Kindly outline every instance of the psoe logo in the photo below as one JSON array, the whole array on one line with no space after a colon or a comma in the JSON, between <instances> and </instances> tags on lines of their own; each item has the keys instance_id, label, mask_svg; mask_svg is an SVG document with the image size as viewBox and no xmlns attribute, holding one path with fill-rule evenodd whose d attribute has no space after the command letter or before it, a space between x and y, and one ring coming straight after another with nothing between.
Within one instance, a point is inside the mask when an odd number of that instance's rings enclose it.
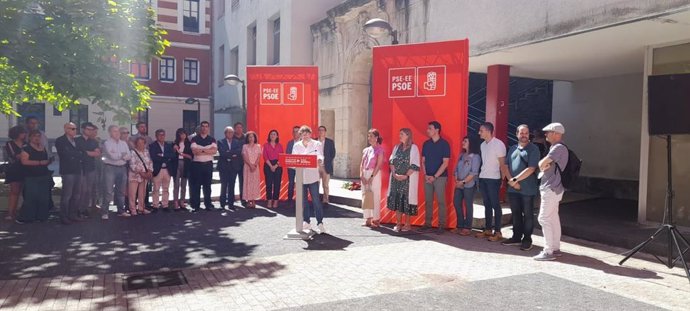
<instances>
[{"instance_id":1,"label":"psoe logo","mask_svg":"<svg viewBox=\"0 0 690 311\"><path fill-rule=\"evenodd\" d=\"M446 65L440 65L438 66L427 66L417 67L417 96L420 97L446 96Z\"/></svg>"},{"instance_id":2,"label":"psoe logo","mask_svg":"<svg viewBox=\"0 0 690 311\"><path fill-rule=\"evenodd\" d=\"M388 74L389 90L388 88L390 98L406 98L415 97L416 81L416 67L407 67L405 68L390 68Z\"/></svg>"},{"instance_id":3,"label":"psoe logo","mask_svg":"<svg viewBox=\"0 0 690 311\"><path fill-rule=\"evenodd\" d=\"M283 86L283 105L304 105L304 83L300 82L284 82L282 88Z\"/></svg>"},{"instance_id":4,"label":"psoe logo","mask_svg":"<svg viewBox=\"0 0 690 311\"><path fill-rule=\"evenodd\" d=\"M282 103L281 89L282 86L280 82L261 82L259 87L260 91L260 105L281 105Z\"/></svg>"}]
</instances>

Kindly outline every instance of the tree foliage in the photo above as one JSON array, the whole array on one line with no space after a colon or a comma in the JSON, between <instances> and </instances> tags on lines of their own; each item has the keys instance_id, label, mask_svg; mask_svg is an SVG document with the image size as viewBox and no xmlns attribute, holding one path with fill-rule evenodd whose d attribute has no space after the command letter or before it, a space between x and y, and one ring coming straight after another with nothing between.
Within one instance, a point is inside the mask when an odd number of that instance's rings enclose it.
<instances>
[{"instance_id":1,"label":"tree foliage","mask_svg":"<svg viewBox=\"0 0 690 311\"><path fill-rule=\"evenodd\" d=\"M130 61L146 62L153 57L162 55L169 42L163 38L166 33L155 24L155 12L149 5L149 0L0 0L0 114L17 114L12 104L28 101L43 101L55 105L60 111L79 104L79 99L86 99L106 111L115 112L117 121L128 120L132 112L148 109L152 92L147 86L141 84L128 73Z\"/></svg>"}]
</instances>

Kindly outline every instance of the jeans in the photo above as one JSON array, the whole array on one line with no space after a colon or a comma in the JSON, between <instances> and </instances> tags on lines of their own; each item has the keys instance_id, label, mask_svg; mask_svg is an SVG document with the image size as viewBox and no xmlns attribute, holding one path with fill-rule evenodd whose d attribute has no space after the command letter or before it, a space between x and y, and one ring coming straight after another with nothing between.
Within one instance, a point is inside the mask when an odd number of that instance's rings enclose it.
<instances>
[{"instance_id":1,"label":"jeans","mask_svg":"<svg viewBox=\"0 0 690 311\"><path fill-rule=\"evenodd\" d=\"M280 196L282 173L283 172L282 167L278 167L275 171L271 171L270 167L266 164L264 164L264 169L266 192L266 200L278 200Z\"/></svg>"},{"instance_id":2,"label":"jeans","mask_svg":"<svg viewBox=\"0 0 690 311\"><path fill-rule=\"evenodd\" d=\"M513 239L530 242L532 242L531 236L533 232L534 224L534 216L533 212L534 204L534 196L530 195L524 195L516 193L508 193L508 196L512 214L513 232Z\"/></svg>"},{"instance_id":3,"label":"jeans","mask_svg":"<svg viewBox=\"0 0 690 311\"><path fill-rule=\"evenodd\" d=\"M315 214L317 225L323 223L323 210L321 201L319 198L319 181L312 183L303 185L303 214L304 222L309 224L311 215ZM312 206L310 207L308 200L308 193L310 193L312 198Z\"/></svg>"},{"instance_id":4,"label":"jeans","mask_svg":"<svg viewBox=\"0 0 690 311\"><path fill-rule=\"evenodd\" d=\"M294 169L288 169L288 188L287 193L288 197L287 199L288 201L292 201L294 199L295 189L296 170Z\"/></svg>"},{"instance_id":5,"label":"jeans","mask_svg":"<svg viewBox=\"0 0 690 311\"><path fill-rule=\"evenodd\" d=\"M220 199L219 197L221 208L229 205L232 206L235 201L235 187L237 175L237 171L231 167L227 166L229 167L224 167L219 170L221 184Z\"/></svg>"},{"instance_id":6,"label":"jeans","mask_svg":"<svg viewBox=\"0 0 690 311\"><path fill-rule=\"evenodd\" d=\"M544 251L549 254L553 254L554 250L560 250L561 227L559 215L559 205L564 193L557 194L551 190L543 190L540 192L541 196L541 202L538 220L541 226L545 241L544 246Z\"/></svg>"},{"instance_id":7,"label":"jeans","mask_svg":"<svg viewBox=\"0 0 690 311\"><path fill-rule=\"evenodd\" d=\"M491 230L493 226L494 232L500 232L502 223L502 212L499 200L499 192L501 184L501 179L492 179L480 178L479 181L480 190L482 194L485 210L485 230Z\"/></svg>"},{"instance_id":8,"label":"jeans","mask_svg":"<svg viewBox=\"0 0 690 311\"><path fill-rule=\"evenodd\" d=\"M434 193L438 202L439 212L439 228L444 228L446 225L446 218L447 212L445 198L445 193L447 177L440 177L435 179L433 183L430 184L425 182L424 186L425 200L425 227L431 227L433 224L433 205Z\"/></svg>"},{"instance_id":9,"label":"jeans","mask_svg":"<svg viewBox=\"0 0 690 311\"><path fill-rule=\"evenodd\" d=\"M190 174L191 175L190 202L193 209L198 210L200 209L200 188L203 188L204 204L207 209L212 208L211 197L211 187L213 168L212 160L207 162L192 162Z\"/></svg>"},{"instance_id":10,"label":"jeans","mask_svg":"<svg viewBox=\"0 0 690 311\"><path fill-rule=\"evenodd\" d=\"M111 200L117 207L118 214L125 212L125 204L124 200L128 187L127 168L124 166L115 166L104 164L104 174L103 178L105 187L103 193L104 195L101 207L102 214L107 214ZM119 191L114 191L116 186Z\"/></svg>"},{"instance_id":11,"label":"jeans","mask_svg":"<svg viewBox=\"0 0 690 311\"><path fill-rule=\"evenodd\" d=\"M178 160L178 166L176 174L173 180L173 199L175 203L175 207L179 207L179 201L183 201L186 196L187 178L182 176L184 176L185 166L186 164L184 160Z\"/></svg>"},{"instance_id":12,"label":"jeans","mask_svg":"<svg viewBox=\"0 0 690 311\"><path fill-rule=\"evenodd\" d=\"M475 191L475 186L470 188L455 188L454 193L454 205L457 217L457 228L464 229L472 229L473 219L473 203ZM463 213L463 200L465 204L465 213Z\"/></svg>"},{"instance_id":13,"label":"jeans","mask_svg":"<svg viewBox=\"0 0 690 311\"><path fill-rule=\"evenodd\" d=\"M97 173L96 169L91 171L83 173L81 178L80 199L79 212L87 212L89 207L95 204L95 190L97 182Z\"/></svg>"},{"instance_id":14,"label":"jeans","mask_svg":"<svg viewBox=\"0 0 690 311\"><path fill-rule=\"evenodd\" d=\"M62 191L60 205L60 215L61 219L66 220L77 216L80 203L80 184L81 174L66 174L62 176Z\"/></svg>"}]
</instances>

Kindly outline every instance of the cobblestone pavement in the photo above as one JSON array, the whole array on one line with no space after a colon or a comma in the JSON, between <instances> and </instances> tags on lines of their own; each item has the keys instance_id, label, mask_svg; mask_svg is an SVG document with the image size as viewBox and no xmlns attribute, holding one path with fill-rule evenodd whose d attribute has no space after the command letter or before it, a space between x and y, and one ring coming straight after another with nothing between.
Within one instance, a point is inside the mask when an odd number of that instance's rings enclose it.
<instances>
[{"instance_id":1,"label":"cobblestone pavement","mask_svg":"<svg viewBox=\"0 0 690 311\"><path fill-rule=\"evenodd\" d=\"M350 216L328 220L330 234L318 236L312 241L284 241L292 250L273 255L268 252L251 253L219 262L215 261L180 268L188 283L183 285L124 291L123 284L130 273L68 274L0 280L0 310L265 310L311 306L306 309L317 310L331 306L335 309L365 308L364 299L372 299L381 304L379 309L398 310L410 307L403 299L385 299L398 295L423 297L432 305L466 296L465 302L484 297L486 305L476 306L476 309L493 309L511 306L532 309L611 309L611 302L620 303L621 309L662 309L687 310L690 299L690 286L681 269L668 269L644 256L633 258L622 267L617 264L624 250L567 238L561 247L566 254L556 262L535 262L531 258L539 248L528 252L483 240L446 233L442 236L415 234L413 239L397 236L387 229L377 232L358 226L359 221L353 211ZM557 305L543 295L509 298L516 294L515 281L542 287L567 302L579 297L582 304ZM467 291L490 283L496 290ZM385 243L368 242L379 234L381 239L391 236ZM252 232L251 222L247 221L239 226ZM286 223L291 221L289 217L278 214L277 218ZM535 236L535 245L542 245L542 236ZM367 241L357 239L358 235L369 237ZM328 248L330 243L339 244Z\"/></svg>"}]
</instances>

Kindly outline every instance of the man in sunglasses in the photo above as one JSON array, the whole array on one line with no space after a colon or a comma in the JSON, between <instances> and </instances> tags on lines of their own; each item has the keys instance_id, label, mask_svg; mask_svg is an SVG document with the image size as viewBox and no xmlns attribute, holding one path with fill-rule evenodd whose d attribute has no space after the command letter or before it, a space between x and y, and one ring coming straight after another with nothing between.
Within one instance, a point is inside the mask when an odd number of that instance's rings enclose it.
<instances>
[{"instance_id":1,"label":"man in sunglasses","mask_svg":"<svg viewBox=\"0 0 690 311\"><path fill-rule=\"evenodd\" d=\"M77 126L70 122L64 125L64 134L56 139L55 144L59 158L60 172L62 179L62 190L60 208L60 216L62 224L68 224L82 220L78 214L80 191L80 182L82 171L82 162L85 155L85 152L77 148L76 142Z\"/></svg>"}]
</instances>

